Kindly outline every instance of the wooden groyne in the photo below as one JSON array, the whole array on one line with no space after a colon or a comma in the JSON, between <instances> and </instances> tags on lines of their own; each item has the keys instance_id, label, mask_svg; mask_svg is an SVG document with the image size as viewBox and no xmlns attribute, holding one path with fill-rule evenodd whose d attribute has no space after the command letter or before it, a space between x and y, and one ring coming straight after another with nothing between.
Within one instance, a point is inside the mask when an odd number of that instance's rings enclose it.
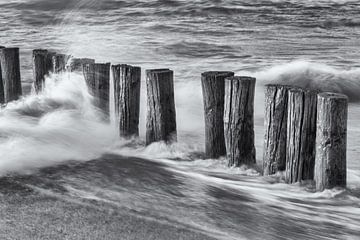
<instances>
[{"instance_id":1,"label":"wooden groyne","mask_svg":"<svg viewBox=\"0 0 360 240\"><path fill-rule=\"evenodd\" d=\"M229 71L212 71L210 72L205 72L201 74L201 78L203 97L204 104L205 126L205 154L207 158L216 158L226 155L226 150L224 132L224 109L225 87L225 78L234 76L234 73Z\"/></svg>"},{"instance_id":2,"label":"wooden groyne","mask_svg":"<svg viewBox=\"0 0 360 240\"><path fill-rule=\"evenodd\" d=\"M19 48L5 48L0 48L0 61L1 69L3 92L3 103L7 103L14 100L18 100L22 93L21 80L20 71Z\"/></svg>"},{"instance_id":3,"label":"wooden groyne","mask_svg":"<svg viewBox=\"0 0 360 240\"><path fill-rule=\"evenodd\" d=\"M45 77L49 75L53 70L52 58L55 54L51 52L47 52L49 51L45 49L35 49L34 51L33 49L32 61L33 65L34 85L33 83L34 87L36 93L41 92L44 86L43 86L45 81Z\"/></svg>"},{"instance_id":4,"label":"wooden groyne","mask_svg":"<svg viewBox=\"0 0 360 240\"><path fill-rule=\"evenodd\" d=\"M290 183L300 182L303 180L314 180L316 184L316 189L319 191L329 188L346 186L346 139L348 98L344 95L332 93L322 93L318 91L304 89L297 87L281 85L269 85L265 86L266 98L265 123L264 160L264 175L270 175L275 174L280 171L285 171L285 182ZM283 166L285 156L285 166Z\"/></svg>"},{"instance_id":5,"label":"wooden groyne","mask_svg":"<svg viewBox=\"0 0 360 240\"><path fill-rule=\"evenodd\" d=\"M224 121L225 138L227 158L229 166L240 166L244 164L255 164L256 160L255 148L254 119L254 100L256 79L251 77L233 76L235 77L229 77L225 79L225 98Z\"/></svg>"},{"instance_id":6,"label":"wooden groyne","mask_svg":"<svg viewBox=\"0 0 360 240\"><path fill-rule=\"evenodd\" d=\"M317 116L316 149L315 174L316 189L319 191L329 188L338 187L346 187L346 160L347 126L348 104L348 99L345 95L332 93L320 93L317 97L317 109L318 107Z\"/></svg>"},{"instance_id":7,"label":"wooden groyne","mask_svg":"<svg viewBox=\"0 0 360 240\"><path fill-rule=\"evenodd\" d=\"M147 99L147 109L146 132L146 144L148 145L154 142L163 141L170 143L177 140L176 115L174 94L173 71L169 69L154 69L146 71Z\"/></svg>"},{"instance_id":8,"label":"wooden groyne","mask_svg":"<svg viewBox=\"0 0 360 240\"><path fill-rule=\"evenodd\" d=\"M0 64L0 104L6 103L5 102L4 89L4 85L2 77L1 62ZM4 47L4 46L0 46L0 50L6 47Z\"/></svg>"},{"instance_id":9,"label":"wooden groyne","mask_svg":"<svg viewBox=\"0 0 360 240\"><path fill-rule=\"evenodd\" d=\"M288 105L287 128L286 162L286 183L292 183L299 182L302 180L309 180L313 179L313 175L315 162L315 152L316 130L317 99L317 92L294 87L288 90Z\"/></svg>"},{"instance_id":10,"label":"wooden groyne","mask_svg":"<svg viewBox=\"0 0 360 240\"><path fill-rule=\"evenodd\" d=\"M270 84L265 86L265 104L264 127L265 135L264 139L263 160L263 171L265 176L274 174L279 171L284 171L286 167L286 160L287 138L287 126L288 104L288 90L292 87L283 85Z\"/></svg>"},{"instance_id":11,"label":"wooden groyne","mask_svg":"<svg viewBox=\"0 0 360 240\"><path fill-rule=\"evenodd\" d=\"M110 63L92 63L88 64L83 64L83 72L85 80L89 88L90 93L94 96L94 104L97 108L103 112L105 118L109 121L109 116L110 110L109 106L110 98L109 100L110 82Z\"/></svg>"},{"instance_id":12,"label":"wooden groyne","mask_svg":"<svg viewBox=\"0 0 360 240\"><path fill-rule=\"evenodd\" d=\"M326 93L287 85L271 84L265 86L265 98L263 172L265 176L281 173L285 173L285 182L292 183L308 180L314 181L317 192L336 187L346 187L346 150L348 99L345 95L334 93ZM255 164L254 119L254 99L256 79L252 77L236 76L230 71L209 71L201 74L201 82L203 97L205 121L205 157L210 158L218 158L223 156L227 158L229 167ZM109 121L110 106L110 73L114 80L113 89L115 105L115 113L120 137L138 137L139 131L141 68L125 64L113 65L109 63L96 63L94 59L84 58L73 58L64 54L52 52L45 49L34 49L32 58L34 77L34 88L38 94L43 90L46 75L67 72L82 72L89 91L94 100L93 104L101 111L105 121ZM177 140L177 131L174 80L174 73L170 68L145 70L147 97L146 145L160 141L171 143ZM19 99L22 93L19 59L19 48L0 47L0 103L4 104Z\"/></svg>"},{"instance_id":13,"label":"wooden groyne","mask_svg":"<svg viewBox=\"0 0 360 240\"><path fill-rule=\"evenodd\" d=\"M118 122L120 136L126 138L140 135L139 134L139 126L140 104L141 71L140 67L133 66L125 64L121 64L117 65L113 65L111 69L112 69L113 78L114 82L114 93L115 113L117 124Z\"/></svg>"},{"instance_id":14,"label":"wooden groyne","mask_svg":"<svg viewBox=\"0 0 360 240\"><path fill-rule=\"evenodd\" d=\"M89 64L95 64L95 59L85 58L70 58L66 65L66 67L67 71L72 72L82 72L83 70L83 66Z\"/></svg>"},{"instance_id":15,"label":"wooden groyne","mask_svg":"<svg viewBox=\"0 0 360 240\"><path fill-rule=\"evenodd\" d=\"M53 72L55 73L59 73L67 71L66 70L66 65L70 57L70 56L63 54L54 54L52 57L53 68Z\"/></svg>"}]
</instances>

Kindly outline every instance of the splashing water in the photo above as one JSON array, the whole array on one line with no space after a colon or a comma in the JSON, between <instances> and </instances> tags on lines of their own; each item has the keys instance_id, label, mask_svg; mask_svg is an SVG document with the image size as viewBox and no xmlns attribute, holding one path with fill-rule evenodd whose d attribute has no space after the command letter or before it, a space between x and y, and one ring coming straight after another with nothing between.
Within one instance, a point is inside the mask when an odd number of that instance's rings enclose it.
<instances>
[{"instance_id":1,"label":"splashing water","mask_svg":"<svg viewBox=\"0 0 360 240\"><path fill-rule=\"evenodd\" d=\"M71 160L89 160L100 156L111 144L117 135L112 127L102 122L99 117L100 112L92 106L91 102L92 98L87 91L83 77L75 74L65 74L61 75L52 75L46 79L46 85L44 91L38 95L33 94L15 102L11 102L1 110L0 121L1 136L0 141L0 151L2 154L2 158L0 162L0 173L4 173L8 171L19 171L52 165L60 161Z\"/></svg>"}]
</instances>

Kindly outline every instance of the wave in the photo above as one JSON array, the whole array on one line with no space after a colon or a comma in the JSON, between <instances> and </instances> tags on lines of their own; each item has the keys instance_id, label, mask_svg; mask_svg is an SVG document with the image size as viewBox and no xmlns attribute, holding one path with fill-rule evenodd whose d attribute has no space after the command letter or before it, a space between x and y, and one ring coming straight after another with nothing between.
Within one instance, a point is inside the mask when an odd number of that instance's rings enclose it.
<instances>
[{"instance_id":1,"label":"wave","mask_svg":"<svg viewBox=\"0 0 360 240\"><path fill-rule=\"evenodd\" d=\"M360 101L360 68L350 68L352 69L337 68L326 64L303 60L299 60L288 63L275 65L259 71L254 72L240 71L239 74L254 75L262 85L271 83L275 83L291 85L323 91L342 93L348 96L350 101L357 102L355 101Z\"/></svg>"},{"instance_id":2,"label":"wave","mask_svg":"<svg viewBox=\"0 0 360 240\"><path fill-rule=\"evenodd\" d=\"M79 74L64 75L53 75L46 79L45 91L38 95L32 94L14 102L11 102L1 109L0 114L0 151L1 155L0 164L0 174L2 175L11 172L25 172L33 170L37 168L57 164L60 162L71 160L89 160L101 156L117 137L115 132L112 126L101 121L101 113L91 105L92 98L88 93L84 79Z\"/></svg>"}]
</instances>

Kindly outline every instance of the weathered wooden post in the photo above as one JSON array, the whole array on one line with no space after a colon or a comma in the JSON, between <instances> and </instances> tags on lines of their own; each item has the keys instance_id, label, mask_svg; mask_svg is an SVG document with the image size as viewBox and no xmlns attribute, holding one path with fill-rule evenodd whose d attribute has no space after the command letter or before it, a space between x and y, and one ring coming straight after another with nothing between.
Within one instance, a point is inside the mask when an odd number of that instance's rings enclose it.
<instances>
[{"instance_id":1,"label":"weathered wooden post","mask_svg":"<svg viewBox=\"0 0 360 240\"><path fill-rule=\"evenodd\" d=\"M228 162L228 166L239 166L243 164L249 165L256 163L254 136L254 99L256 78L248 77L234 76L236 77L229 77L225 79L225 102L224 113L225 139Z\"/></svg>"},{"instance_id":2,"label":"weathered wooden post","mask_svg":"<svg viewBox=\"0 0 360 240\"><path fill-rule=\"evenodd\" d=\"M83 71L84 77L90 92L94 97L94 105L102 110L107 120L109 115L109 101L110 69L110 63L97 63L93 64L85 64L83 67Z\"/></svg>"},{"instance_id":3,"label":"weathered wooden post","mask_svg":"<svg viewBox=\"0 0 360 240\"><path fill-rule=\"evenodd\" d=\"M205 122L205 154L207 158L216 158L226 155L226 150L224 134L224 106L225 84L225 78L234 76L234 72L224 71L212 71L208 72L205 72L201 74L202 89L204 106Z\"/></svg>"},{"instance_id":4,"label":"weathered wooden post","mask_svg":"<svg viewBox=\"0 0 360 240\"><path fill-rule=\"evenodd\" d=\"M99 108L103 110L104 114L108 117L110 112L109 105L109 100L110 102L109 96L110 92L110 63L95 63L95 76L97 85L99 102Z\"/></svg>"},{"instance_id":5,"label":"weathered wooden post","mask_svg":"<svg viewBox=\"0 0 360 240\"><path fill-rule=\"evenodd\" d=\"M139 136L139 127L140 97L141 73L141 68L139 67L123 64L112 66L112 71L114 82L114 90L115 112L116 118L118 122L119 126L119 130L120 136L124 137Z\"/></svg>"},{"instance_id":6,"label":"weathered wooden post","mask_svg":"<svg viewBox=\"0 0 360 240\"><path fill-rule=\"evenodd\" d=\"M264 140L263 163L264 176L275 174L278 171L284 171L286 167L286 152L287 130L288 99L288 90L290 86L274 84L270 84L265 86L265 106L264 127L265 131Z\"/></svg>"},{"instance_id":7,"label":"weathered wooden post","mask_svg":"<svg viewBox=\"0 0 360 240\"><path fill-rule=\"evenodd\" d=\"M56 54L56 52L48 51L46 60L47 64L48 74L49 72L49 74L53 72L54 68L53 63L53 58Z\"/></svg>"},{"instance_id":8,"label":"weathered wooden post","mask_svg":"<svg viewBox=\"0 0 360 240\"><path fill-rule=\"evenodd\" d=\"M68 67L67 68L68 71L73 72L82 72L83 70L83 66L87 64L94 64L95 62L95 60L94 59L86 58L72 58Z\"/></svg>"},{"instance_id":9,"label":"weathered wooden post","mask_svg":"<svg viewBox=\"0 0 360 240\"><path fill-rule=\"evenodd\" d=\"M315 179L316 183L316 190L321 191L335 187L346 187L346 155L347 133L347 123L348 103L348 99L345 95L332 93L320 93L318 96L317 130L316 147Z\"/></svg>"},{"instance_id":10,"label":"weathered wooden post","mask_svg":"<svg viewBox=\"0 0 360 240\"><path fill-rule=\"evenodd\" d=\"M5 103L4 88L3 79L2 81L1 65L1 61L0 64L0 104L1 104ZM0 50L6 47L4 47L4 46L0 46Z\"/></svg>"},{"instance_id":11,"label":"weathered wooden post","mask_svg":"<svg viewBox=\"0 0 360 240\"><path fill-rule=\"evenodd\" d=\"M286 171L285 179L287 183L294 183L303 180L312 180L314 175L315 155L316 129L317 101L317 91L307 90L295 87L290 89L288 95L288 108L287 131Z\"/></svg>"},{"instance_id":12,"label":"weathered wooden post","mask_svg":"<svg viewBox=\"0 0 360 240\"><path fill-rule=\"evenodd\" d=\"M93 96L95 97L97 93L96 88L95 71L95 64L87 64L83 65L83 73L86 84L88 88L89 93Z\"/></svg>"},{"instance_id":13,"label":"weathered wooden post","mask_svg":"<svg viewBox=\"0 0 360 240\"><path fill-rule=\"evenodd\" d=\"M49 55L52 55L47 50L43 49L37 49L33 50L33 58L32 56L33 64L34 84L34 88L37 93L41 91L43 87L45 80L45 76L49 74L51 70L51 64L49 64Z\"/></svg>"},{"instance_id":14,"label":"weathered wooden post","mask_svg":"<svg viewBox=\"0 0 360 240\"><path fill-rule=\"evenodd\" d=\"M66 69L66 64L68 60L69 56L68 56L64 54L55 54L53 57L53 72L56 73L60 73L65 71Z\"/></svg>"},{"instance_id":15,"label":"weathered wooden post","mask_svg":"<svg viewBox=\"0 0 360 240\"><path fill-rule=\"evenodd\" d=\"M176 117L174 94L173 71L168 69L154 69L150 70L146 70L147 98L147 112L146 135L146 144L148 145L154 142L160 141L164 141L168 143L177 140Z\"/></svg>"},{"instance_id":16,"label":"weathered wooden post","mask_svg":"<svg viewBox=\"0 0 360 240\"><path fill-rule=\"evenodd\" d=\"M0 51L0 61L2 77L4 92L4 102L6 103L11 101L16 100L22 95L21 78L20 73L19 52L19 48L2 48Z\"/></svg>"}]
</instances>

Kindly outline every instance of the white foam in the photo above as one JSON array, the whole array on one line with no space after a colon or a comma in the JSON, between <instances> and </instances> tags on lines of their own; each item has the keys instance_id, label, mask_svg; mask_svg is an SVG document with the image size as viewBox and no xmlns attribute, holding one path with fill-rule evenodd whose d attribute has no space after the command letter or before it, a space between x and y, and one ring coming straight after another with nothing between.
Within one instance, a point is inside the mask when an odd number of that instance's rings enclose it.
<instances>
[{"instance_id":1,"label":"white foam","mask_svg":"<svg viewBox=\"0 0 360 240\"><path fill-rule=\"evenodd\" d=\"M275 65L259 71L253 72L238 72L242 75L251 75L256 77L261 85L272 83L278 83L303 87L325 91L337 92L346 94L351 100L358 101L360 93L360 68L349 68L347 69L334 67L328 65L307 60L299 60L291 62Z\"/></svg>"},{"instance_id":2,"label":"white foam","mask_svg":"<svg viewBox=\"0 0 360 240\"><path fill-rule=\"evenodd\" d=\"M0 111L0 151L1 155L0 162L0 174L4 174L12 171L27 171L35 168L52 165L63 161L72 160L89 160L102 155L117 138L115 131L109 124L100 121L100 113L91 104L92 97L88 93L84 80L80 75L74 74L65 74L61 75L54 75L46 79L46 85L44 91L38 95L32 94L18 101L10 103Z\"/></svg>"}]
</instances>

